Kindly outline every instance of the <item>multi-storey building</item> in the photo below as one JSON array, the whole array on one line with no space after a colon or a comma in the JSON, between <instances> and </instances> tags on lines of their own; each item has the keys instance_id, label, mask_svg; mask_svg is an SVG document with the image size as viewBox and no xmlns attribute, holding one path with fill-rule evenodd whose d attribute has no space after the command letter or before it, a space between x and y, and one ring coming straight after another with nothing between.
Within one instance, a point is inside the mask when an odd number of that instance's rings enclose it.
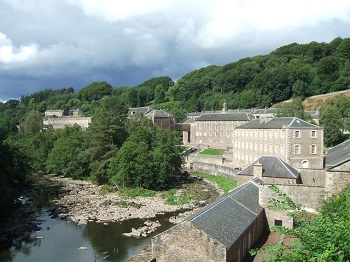
<instances>
[{"instance_id":1,"label":"multi-storey building","mask_svg":"<svg viewBox=\"0 0 350 262\"><path fill-rule=\"evenodd\" d=\"M63 110L49 110L45 111L45 115L43 119L43 125L48 126L52 126L53 129L59 129L69 125L78 125L82 127L83 128L88 128L89 125L91 121L91 117L83 117L82 114L82 110L78 109L76 110L70 110L68 116L63 116Z\"/></svg>"},{"instance_id":2,"label":"multi-storey building","mask_svg":"<svg viewBox=\"0 0 350 262\"><path fill-rule=\"evenodd\" d=\"M232 147L232 141L235 127L242 124L247 122L254 118L254 116L248 113L242 112L222 112L220 113L204 114L194 119L190 119L185 122L184 125L187 125L187 129L183 129L183 143L186 145L191 145L208 147L217 148L228 148Z\"/></svg>"},{"instance_id":3,"label":"multi-storey building","mask_svg":"<svg viewBox=\"0 0 350 262\"><path fill-rule=\"evenodd\" d=\"M238 165L244 167L257 159L263 155L269 155L278 157L295 168L300 168L323 169L324 156L323 147L323 128L294 117L278 117L274 118L263 118L252 120L236 127L234 131L233 144L233 162Z\"/></svg>"}]
</instances>

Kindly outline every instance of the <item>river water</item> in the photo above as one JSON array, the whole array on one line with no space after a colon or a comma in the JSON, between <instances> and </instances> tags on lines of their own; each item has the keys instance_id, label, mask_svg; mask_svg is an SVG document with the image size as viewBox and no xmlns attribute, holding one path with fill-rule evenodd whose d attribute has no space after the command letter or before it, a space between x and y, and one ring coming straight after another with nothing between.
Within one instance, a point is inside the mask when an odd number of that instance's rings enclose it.
<instances>
[{"instance_id":1,"label":"river water","mask_svg":"<svg viewBox=\"0 0 350 262\"><path fill-rule=\"evenodd\" d=\"M174 214L168 214L160 215L152 220L157 220L163 225L157 231L144 238L132 238L123 236L122 233L127 232L131 232L132 227L137 228L143 225L144 220L137 219L120 222L109 223L109 225L103 225L102 223L90 222L86 225L78 225L66 221L59 218L53 219L48 212L44 212L37 218L44 221L41 225L42 229L36 232L33 232L17 244L16 247L12 247L8 250L0 251L0 261L7 262L11 261L16 262L61 262L70 261L74 262L103 261L126 261L133 256L141 252L141 250L151 243L151 237L173 226L167 219ZM88 248L85 250L78 249L81 247Z\"/></svg>"}]
</instances>

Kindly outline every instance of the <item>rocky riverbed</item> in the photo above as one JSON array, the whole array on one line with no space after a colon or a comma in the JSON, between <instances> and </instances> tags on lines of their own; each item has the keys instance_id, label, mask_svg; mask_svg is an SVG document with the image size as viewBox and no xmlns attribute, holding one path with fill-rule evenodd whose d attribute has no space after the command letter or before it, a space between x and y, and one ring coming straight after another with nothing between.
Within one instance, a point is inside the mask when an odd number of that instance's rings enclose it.
<instances>
[{"instance_id":1,"label":"rocky riverbed","mask_svg":"<svg viewBox=\"0 0 350 262\"><path fill-rule=\"evenodd\" d=\"M59 184L61 188L60 193L54 201L58 207L53 213L60 217L74 222L78 224L85 224L90 221L95 221L103 223L121 221L136 218L146 219L154 217L158 214L172 212L194 210L205 205L209 202L216 200L219 195L217 187L209 182L201 183L197 180L190 183L183 184L178 191L179 194L192 194L198 196L191 199L189 203L180 205L168 205L160 192L151 197L141 197L129 198L117 192L102 193L101 187L87 181L74 180L60 176L51 176L48 178L55 184ZM183 219L183 216L173 217L171 222L176 223Z\"/></svg>"}]
</instances>

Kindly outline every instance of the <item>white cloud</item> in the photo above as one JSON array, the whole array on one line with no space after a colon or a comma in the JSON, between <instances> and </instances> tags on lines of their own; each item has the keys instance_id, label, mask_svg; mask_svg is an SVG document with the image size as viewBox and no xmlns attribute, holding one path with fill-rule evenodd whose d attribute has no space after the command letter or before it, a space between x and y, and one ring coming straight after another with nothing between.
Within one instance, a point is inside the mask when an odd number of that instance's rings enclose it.
<instances>
[{"instance_id":1,"label":"white cloud","mask_svg":"<svg viewBox=\"0 0 350 262\"><path fill-rule=\"evenodd\" d=\"M144 16L152 12L155 12L163 8L168 5L172 1L168 0L147 0L149 1L130 0L126 1L122 0L67 0L71 3L79 6L83 9L84 13L88 15L100 17L110 22L123 21L140 15Z\"/></svg>"},{"instance_id":2,"label":"white cloud","mask_svg":"<svg viewBox=\"0 0 350 262\"><path fill-rule=\"evenodd\" d=\"M22 45L21 46L17 48L13 46L12 41L8 39L6 35L0 32L0 63L5 64L7 68L8 67L12 64L16 64L25 62L35 58L38 52L38 47L36 44Z\"/></svg>"}]
</instances>

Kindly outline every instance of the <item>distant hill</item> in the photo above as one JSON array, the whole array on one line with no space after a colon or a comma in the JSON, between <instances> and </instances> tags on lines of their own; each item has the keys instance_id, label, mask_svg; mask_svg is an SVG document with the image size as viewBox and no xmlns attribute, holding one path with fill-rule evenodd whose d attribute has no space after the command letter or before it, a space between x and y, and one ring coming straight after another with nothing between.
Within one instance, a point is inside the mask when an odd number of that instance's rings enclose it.
<instances>
[{"instance_id":1,"label":"distant hill","mask_svg":"<svg viewBox=\"0 0 350 262\"><path fill-rule=\"evenodd\" d=\"M336 96L341 95L345 96L350 97L350 90L345 90L343 91L333 92L331 93L313 96L310 97L304 100L303 103L305 110L314 110L318 109L326 103L326 101Z\"/></svg>"}]
</instances>

